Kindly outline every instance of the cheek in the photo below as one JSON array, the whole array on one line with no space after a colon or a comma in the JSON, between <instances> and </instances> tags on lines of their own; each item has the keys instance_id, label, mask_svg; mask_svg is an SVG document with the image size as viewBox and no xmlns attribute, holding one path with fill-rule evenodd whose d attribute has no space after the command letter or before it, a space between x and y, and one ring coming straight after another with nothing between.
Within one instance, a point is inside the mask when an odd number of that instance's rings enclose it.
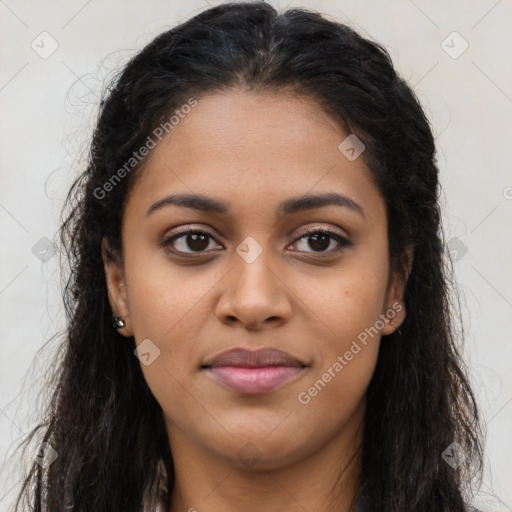
<instances>
[{"instance_id":1,"label":"cheek","mask_svg":"<svg viewBox=\"0 0 512 512\"><path fill-rule=\"evenodd\" d=\"M192 415L191 402L192 396L183 391L190 386L189 377L196 372L204 353L201 340L209 340L208 327L212 321L212 305L209 297L226 273L216 269L206 272L198 267L179 267L162 258L156 258L152 260L148 257L135 259L126 263L130 313L137 345L148 338L157 348L158 357L150 365L141 367L148 385L155 397L166 411L188 409ZM202 410L196 411L199 417Z\"/></svg>"},{"instance_id":2,"label":"cheek","mask_svg":"<svg viewBox=\"0 0 512 512\"><path fill-rule=\"evenodd\" d=\"M337 409L338 413L347 413L359 402L365 391L373 374L379 350L381 333L384 324L381 318L387 284L386 257L378 258L379 251L374 251L368 259L360 253L341 268L322 282L317 284L308 296L305 288L300 296L309 297L306 301L308 307L314 314L310 316L310 321L316 323L316 348L319 364L303 390L307 395L305 400L317 405L307 409L311 410L319 406L318 414L328 414L329 407L323 413L320 404L328 402L333 405L341 403L346 405Z\"/></svg>"},{"instance_id":3,"label":"cheek","mask_svg":"<svg viewBox=\"0 0 512 512\"><path fill-rule=\"evenodd\" d=\"M157 257L137 258L126 262L127 285L130 314L134 329L136 339L150 338L162 343L174 338L186 324L187 328L199 326L199 322L202 318L204 305L207 301L208 291L212 289L222 276L217 272L206 272L198 267L179 267L161 256ZM190 321L192 314L194 322Z\"/></svg>"},{"instance_id":4,"label":"cheek","mask_svg":"<svg viewBox=\"0 0 512 512\"><path fill-rule=\"evenodd\" d=\"M344 344L357 337L361 333L375 325L379 321L385 297L387 277L384 265L371 264L367 265L360 261L356 264L347 264L321 281L307 280L302 284L302 288L298 293L312 312L322 333L320 338L328 342L327 346L339 345L337 348L342 349ZM383 328L380 321L377 327L379 331Z\"/></svg>"},{"instance_id":5,"label":"cheek","mask_svg":"<svg viewBox=\"0 0 512 512\"><path fill-rule=\"evenodd\" d=\"M208 305L208 291L212 289L222 276L215 271L199 273L196 269L173 266L170 262L147 258L139 258L126 263L130 316L132 321L136 343L140 344L143 340L149 339L158 349L158 356L147 366L141 362L141 368L148 386L167 416L179 423L179 417L186 410L187 421L194 423L204 417L204 410L194 398L200 394L191 391L189 379L191 374L196 371L199 359L200 349L198 342L204 329L204 324L212 317L211 305Z\"/></svg>"},{"instance_id":6,"label":"cheek","mask_svg":"<svg viewBox=\"0 0 512 512\"><path fill-rule=\"evenodd\" d=\"M359 401L364 393L373 374L378 354L380 342L380 332L384 325L379 317L382 305L380 282L374 283L365 276L352 277L348 281L338 285L337 289L329 289L324 296L324 300L311 306L319 311L317 324L319 332L316 345L319 363L303 390L318 405L328 403L333 405L345 404L337 409L338 413L351 411ZM326 414L329 408L322 410L320 406L317 414Z\"/></svg>"},{"instance_id":7,"label":"cheek","mask_svg":"<svg viewBox=\"0 0 512 512\"><path fill-rule=\"evenodd\" d=\"M297 404L295 410L309 436L314 436L317 428L325 429L325 436L331 435L341 425L346 424L364 400L364 395L375 370L380 344L380 332L383 326L380 316L387 277L375 271L363 272L346 272L337 279L332 279L328 287L322 287L322 294L313 294L309 307L318 313L316 320L319 331L316 344L318 363L310 377L306 379L294 398Z\"/></svg>"}]
</instances>

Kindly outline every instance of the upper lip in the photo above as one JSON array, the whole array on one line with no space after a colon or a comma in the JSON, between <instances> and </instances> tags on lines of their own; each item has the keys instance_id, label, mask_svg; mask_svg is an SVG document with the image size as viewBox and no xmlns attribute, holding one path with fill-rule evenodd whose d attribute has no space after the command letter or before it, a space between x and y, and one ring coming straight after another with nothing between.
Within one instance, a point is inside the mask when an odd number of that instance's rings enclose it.
<instances>
[{"instance_id":1,"label":"upper lip","mask_svg":"<svg viewBox=\"0 0 512 512\"><path fill-rule=\"evenodd\" d=\"M263 348L255 350L250 350L242 348L238 348L226 351L206 361L201 367L218 367L229 366L251 368L274 366L278 366L301 367L305 366L301 361L284 351L273 348Z\"/></svg>"}]
</instances>

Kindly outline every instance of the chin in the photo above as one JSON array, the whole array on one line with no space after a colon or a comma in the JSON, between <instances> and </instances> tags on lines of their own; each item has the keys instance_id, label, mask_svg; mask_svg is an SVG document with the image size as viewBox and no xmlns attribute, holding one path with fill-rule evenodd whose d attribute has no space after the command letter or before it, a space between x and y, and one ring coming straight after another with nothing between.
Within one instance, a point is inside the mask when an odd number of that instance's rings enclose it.
<instances>
[{"instance_id":1,"label":"chin","mask_svg":"<svg viewBox=\"0 0 512 512\"><path fill-rule=\"evenodd\" d=\"M282 469L303 459L314 453L318 450L318 445L310 438L302 438L297 435L297 427L284 429L278 432L279 428L273 431L266 429L255 433L254 424L245 428L241 425L236 431L228 430L231 435L227 434L223 439L208 439L205 444L210 445L211 449L240 468L255 471L265 471Z\"/></svg>"}]
</instances>

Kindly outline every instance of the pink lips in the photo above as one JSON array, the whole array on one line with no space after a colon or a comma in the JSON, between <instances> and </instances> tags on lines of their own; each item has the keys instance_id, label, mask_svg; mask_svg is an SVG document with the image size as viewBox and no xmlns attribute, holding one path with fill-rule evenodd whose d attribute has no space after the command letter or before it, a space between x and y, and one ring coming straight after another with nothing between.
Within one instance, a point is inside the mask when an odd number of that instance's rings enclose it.
<instances>
[{"instance_id":1,"label":"pink lips","mask_svg":"<svg viewBox=\"0 0 512 512\"><path fill-rule=\"evenodd\" d=\"M223 353L204 364L205 369L215 378L230 389L243 394L257 394L271 391L283 385L296 377L304 370L305 366L298 360L285 352L275 349L268 348L256 350L235 349Z\"/></svg>"}]
</instances>

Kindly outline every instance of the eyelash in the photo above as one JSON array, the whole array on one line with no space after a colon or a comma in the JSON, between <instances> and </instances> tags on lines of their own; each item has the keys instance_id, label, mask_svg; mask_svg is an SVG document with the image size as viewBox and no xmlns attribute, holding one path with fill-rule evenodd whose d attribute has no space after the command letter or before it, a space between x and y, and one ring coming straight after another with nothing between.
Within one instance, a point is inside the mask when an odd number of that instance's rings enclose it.
<instances>
[{"instance_id":1,"label":"eyelash","mask_svg":"<svg viewBox=\"0 0 512 512\"><path fill-rule=\"evenodd\" d=\"M325 235L335 240L340 246L338 249L315 253L315 252L310 253L321 257L330 257L342 251L347 247L351 245L351 242L344 237L332 231L322 228L313 228L300 235L293 243L317 234ZM172 245L173 242L189 234L203 234L215 240L215 237L206 231L197 229L183 228L185 229L178 229L176 233L164 240L161 245L162 247L167 248ZM187 253L171 248L170 251L180 257L189 258L193 258L207 251L202 251Z\"/></svg>"}]
</instances>

